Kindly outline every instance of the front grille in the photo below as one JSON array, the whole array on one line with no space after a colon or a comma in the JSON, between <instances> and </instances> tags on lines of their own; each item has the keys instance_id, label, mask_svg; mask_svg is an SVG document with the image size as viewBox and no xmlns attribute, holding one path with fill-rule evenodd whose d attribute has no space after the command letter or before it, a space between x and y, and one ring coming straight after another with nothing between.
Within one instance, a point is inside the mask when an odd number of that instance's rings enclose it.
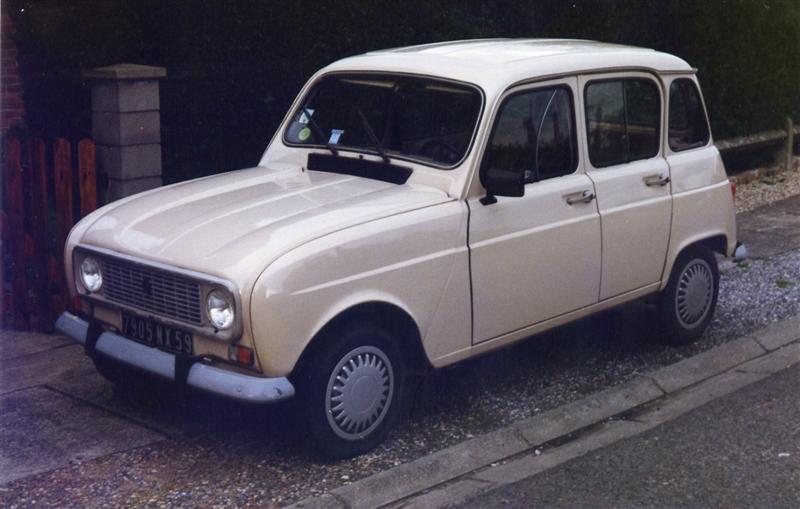
<instances>
[{"instance_id":1,"label":"front grille","mask_svg":"<svg viewBox=\"0 0 800 509\"><path fill-rule=\"evenodd\" d=\"M201 293L199 283L191 279L181 275L132 263L122 260L103 256L100 260L104 283L102 292L104 297L110 301L178 320L198 325L202 324L201 307Z\"/></svg>"}]
</instances>

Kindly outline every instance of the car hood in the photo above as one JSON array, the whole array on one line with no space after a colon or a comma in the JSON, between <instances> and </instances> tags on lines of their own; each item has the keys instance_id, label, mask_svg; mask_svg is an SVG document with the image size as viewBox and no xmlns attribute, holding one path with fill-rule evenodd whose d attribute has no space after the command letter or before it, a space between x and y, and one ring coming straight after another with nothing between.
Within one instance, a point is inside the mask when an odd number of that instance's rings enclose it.
<instances>
[{"instance_id":1,"label":"car hood","mask_svg":"<svg viewBox=\"0 0 800 509\"><path fill-rule=\"evenodd\" d=\"M295 169L280 171L259 167L226 173L158 189L106 206L88 227L79 242L84 245L101 247L125 254L227 278L238 284L252 279L252 270L260 271L280 255L311 240L357 224L451 200L442 190L414 185L398 185L360 177Z\"/></svg>"}]
</instances>

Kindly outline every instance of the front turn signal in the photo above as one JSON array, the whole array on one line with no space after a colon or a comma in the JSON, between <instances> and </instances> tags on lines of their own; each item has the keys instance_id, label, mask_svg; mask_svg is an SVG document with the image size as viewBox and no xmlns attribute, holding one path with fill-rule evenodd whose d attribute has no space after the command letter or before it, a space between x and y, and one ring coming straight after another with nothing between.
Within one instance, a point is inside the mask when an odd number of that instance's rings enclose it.
<instances>
[{"instance_id":1,"label":"front turn signal","mask_svg":"<svg viewBox=\"0 0 800 509\"><path fill-rule=\"evenodd\" d=\"M230 345L228 351L228 359L233 362L246 366L252 366L254 363L254 353L252 349L235 345Z\"/></svg>"}]
</instances>

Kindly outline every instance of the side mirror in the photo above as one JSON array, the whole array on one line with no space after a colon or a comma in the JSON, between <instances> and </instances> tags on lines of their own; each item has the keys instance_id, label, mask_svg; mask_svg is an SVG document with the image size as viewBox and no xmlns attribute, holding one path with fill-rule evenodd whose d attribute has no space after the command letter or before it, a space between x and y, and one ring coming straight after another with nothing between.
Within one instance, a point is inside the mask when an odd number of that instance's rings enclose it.
<instances>
[{"instance_id":1,"label":"side mirror","mask_svg":"<svg viewBox=\"0 0 800 509\"><path fill-rule=\"evenodd\" d=\"M481 181L487 192L487 196L480 200L485 205L497 202L495 196L520 197L524 196L524 176L522 172L511 171L488 167L481 176Z\"/></svg>"}]
</instances>

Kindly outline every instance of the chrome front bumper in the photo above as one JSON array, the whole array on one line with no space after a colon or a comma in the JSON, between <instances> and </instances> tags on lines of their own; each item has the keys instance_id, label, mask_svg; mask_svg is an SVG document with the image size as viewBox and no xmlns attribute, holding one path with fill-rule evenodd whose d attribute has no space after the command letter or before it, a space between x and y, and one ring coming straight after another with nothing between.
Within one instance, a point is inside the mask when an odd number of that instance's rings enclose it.
<instances>
[{"instance_id":1,"label":"chrome front bumper","mask_svg":"<svg viewBox=\"0 0 800 509\"><path fill-rule=\"evenodd\" d=\"M271 403L294 396L294 387L287 378L264 378L233 372L202 363L193 363L189 369L185 382L187 386L232 399L256 403ZM176 381L176 356L166 352L132 341L112 332L102 332L98 337L94 347L95 352L123 364L134 367L174 382ZM85 346L89 326L88 321L65 311L56 321L56 329Z\"/></svg>"}]
</instances>

